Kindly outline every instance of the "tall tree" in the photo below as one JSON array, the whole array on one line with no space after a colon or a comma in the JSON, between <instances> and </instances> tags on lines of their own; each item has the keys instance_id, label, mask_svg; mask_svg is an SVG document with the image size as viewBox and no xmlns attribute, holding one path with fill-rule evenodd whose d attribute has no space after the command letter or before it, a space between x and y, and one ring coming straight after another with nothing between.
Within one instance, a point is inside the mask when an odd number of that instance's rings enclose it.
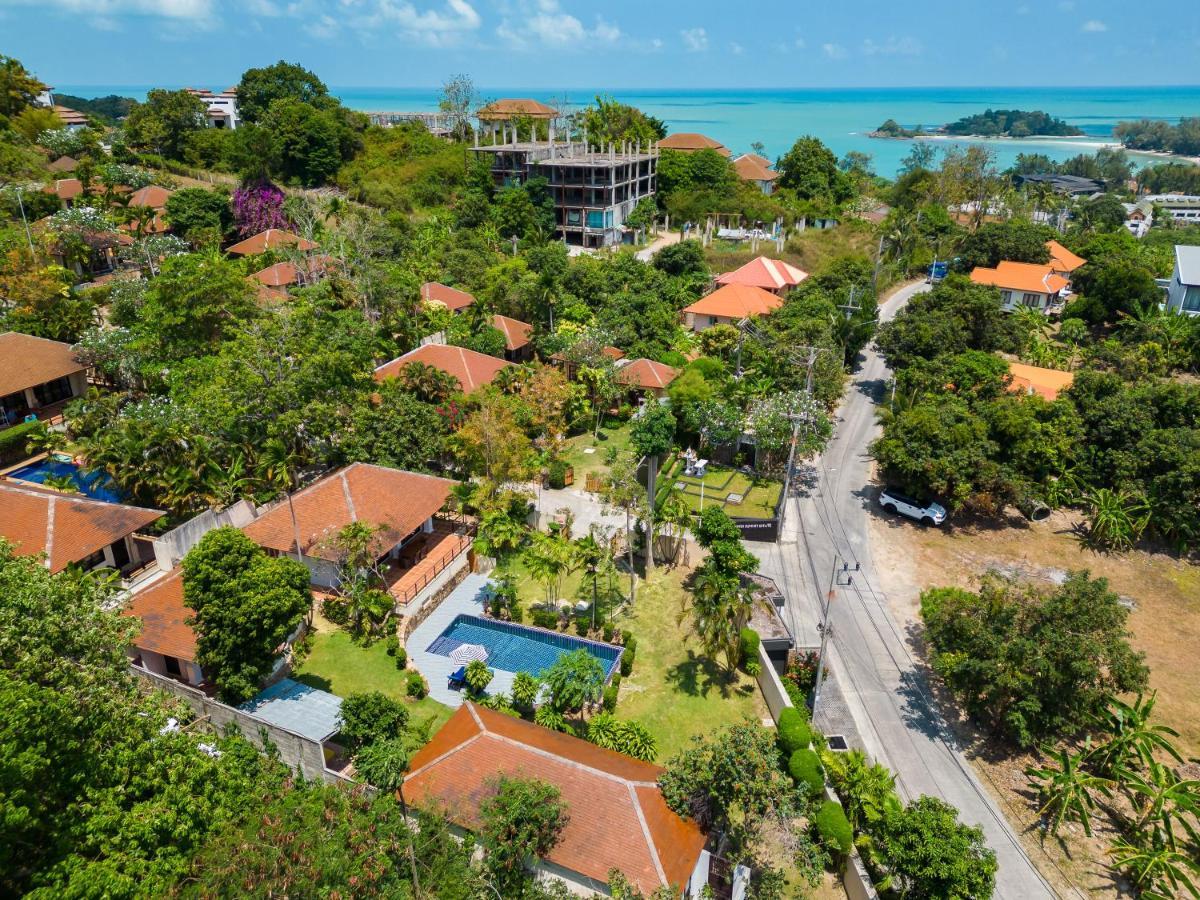
<instances>
[{"instance_id":1,"label":"tall tree","mask_svg":"<svg viewBox=\"0 0 1200 900\"><path fill-rule=\"evenodd\" d=\"M673 443L676 427L675 417L668 408L651 398L631 429L631 443L638 454L647 458L647 565L650 570L654 567L653 544L653 512L656 507L656 480L660 457L670 449Z\"/></svg>"},{"instance_id":2,"label":"tall tree","mask_svg":"<svg viewBox=\"0 0 1200 900\"><path fill-rule=\"evenodd\" d=\"M260 68L252 68L244 72L237 88L238 109L240 117L247 123L254 124L265 118L272 104L278 100L292 100L318 107L325 108L336 106L338 101L329 96L327 87L315 74L299 65L281 60L275 64Z\"/></svg>"},{"instance_id":3,"label":"tall tree","mask_svg":"<svg viewBox=\"0 0 1200 900\"><path fill-rule=\"evenodd\" d=\"M20 61L15 58L0 54L0 116L14 117L32 104L40 92L44 89L44 85L27 70Z\"/></svg>"},{"instance_id":4,"label":"tall tree","mask_svg":"<svg viewBox=\"0 0 1200 900\"><path fill-rule=\"evenodd\" d=\"M169 159L182 160L190 136L206 126L206 107L199 98L185 90L172 91L155 89L148 93L146 101L133 109L125 123L125 135L131 146L150 150Z\"/></svg>"}]
</instances>

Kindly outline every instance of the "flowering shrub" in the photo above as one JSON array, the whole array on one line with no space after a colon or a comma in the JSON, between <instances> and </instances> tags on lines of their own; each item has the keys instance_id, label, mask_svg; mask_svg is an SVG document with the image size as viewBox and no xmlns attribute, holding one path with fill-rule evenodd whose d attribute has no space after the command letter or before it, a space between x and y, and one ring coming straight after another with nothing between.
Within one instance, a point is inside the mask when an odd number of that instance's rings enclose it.
<instances>
[{"instance_id":1,"label":"flowering shrub","mask_svg":"<svg viewBox=\"0 0 1200 900\"><path fill-rule=\"evenodd\" d=\"M783 684L794 704L798 707L807 705L807 698L815 686L819 663L819 656L814 650L794 656L789 662L783 678Z\"/></svg>"},{"instance_id":2,"label":"flowering shrub","mask_svg":"<svg viewBox=\"0 0 1200 900\"><path fill-rule=\"evenodd\" d=\"M291 224L284 210L285 195L279 188L269 182L261 182L257 184L245 186L235 191L232 197L232 204L235 224L241 236L250 236L269 229L290 229Z\"/></svg>"}]
</instances>

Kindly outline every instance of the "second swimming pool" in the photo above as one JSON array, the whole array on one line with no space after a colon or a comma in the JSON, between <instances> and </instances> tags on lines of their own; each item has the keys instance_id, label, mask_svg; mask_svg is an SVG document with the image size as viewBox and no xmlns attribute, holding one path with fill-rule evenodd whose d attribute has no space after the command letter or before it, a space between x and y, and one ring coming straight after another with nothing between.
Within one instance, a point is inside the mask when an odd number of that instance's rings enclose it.
<instances>
[{"instance_id":1,"label":"second swimming pool","mask_svg":"<svg viewBox=\"0 0 1200 900\"><path fill-rule=\"evenodd\" d=\"M615 670L621 654L620 647L519 625L460 613L451 623L428 647L426 651L447 657L458 647L464 644L479 644L488 650L487 665L492 668L514 673L525 671L537 675L550 666L564 654L583 649L599 660L605 671L606 679Z\"/></svg>"}]
</instances>

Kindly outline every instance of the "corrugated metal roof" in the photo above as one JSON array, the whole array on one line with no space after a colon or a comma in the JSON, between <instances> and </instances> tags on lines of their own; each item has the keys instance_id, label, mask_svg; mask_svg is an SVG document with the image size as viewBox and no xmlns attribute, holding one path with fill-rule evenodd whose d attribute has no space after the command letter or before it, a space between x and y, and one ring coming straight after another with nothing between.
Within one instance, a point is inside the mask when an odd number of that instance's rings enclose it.
<instances>
[{"instance_id":1,"label":"corrugated metal roof","mask_svg":"<svg viewBox=\"0 0 1200 900\"><path fill-rule=\"evenodd\" d=\"M1200 286L1200 246L1182 245L1175 246L1176 266L1181 283L1191 286Z\"/></svg>"},{"instance_id":2,"label":"corrugated metal roof","mask_svg":"<svg viewBox=\"0 0 1200 900\"><path fill-rule=\"evenodd\" d=\"M333 736L341 727L340 710L342 698L290 679L284 679L265 690L238 708L264 721L311 739L321 741Z\"/></svg>"}]
</instances>

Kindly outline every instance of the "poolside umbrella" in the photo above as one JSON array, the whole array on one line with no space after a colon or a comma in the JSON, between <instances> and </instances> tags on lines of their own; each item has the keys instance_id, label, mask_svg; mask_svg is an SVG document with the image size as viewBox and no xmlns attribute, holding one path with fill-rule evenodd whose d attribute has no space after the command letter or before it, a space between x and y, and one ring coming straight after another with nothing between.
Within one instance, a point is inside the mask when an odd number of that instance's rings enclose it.
<instances>
[{"instance_id":1,"label":"poolside umbrella","mask_svg":"<svg viewBox=\"0 0 1200 900\"><path fill-rule=\"evenodd\" d=\"M453 650L450 654L450 658L455 664L465 665L475 660L486 661L488 657L488 652L484 646L476 644L467 643L461 645Z\"/></svg>"}]
</instances>

